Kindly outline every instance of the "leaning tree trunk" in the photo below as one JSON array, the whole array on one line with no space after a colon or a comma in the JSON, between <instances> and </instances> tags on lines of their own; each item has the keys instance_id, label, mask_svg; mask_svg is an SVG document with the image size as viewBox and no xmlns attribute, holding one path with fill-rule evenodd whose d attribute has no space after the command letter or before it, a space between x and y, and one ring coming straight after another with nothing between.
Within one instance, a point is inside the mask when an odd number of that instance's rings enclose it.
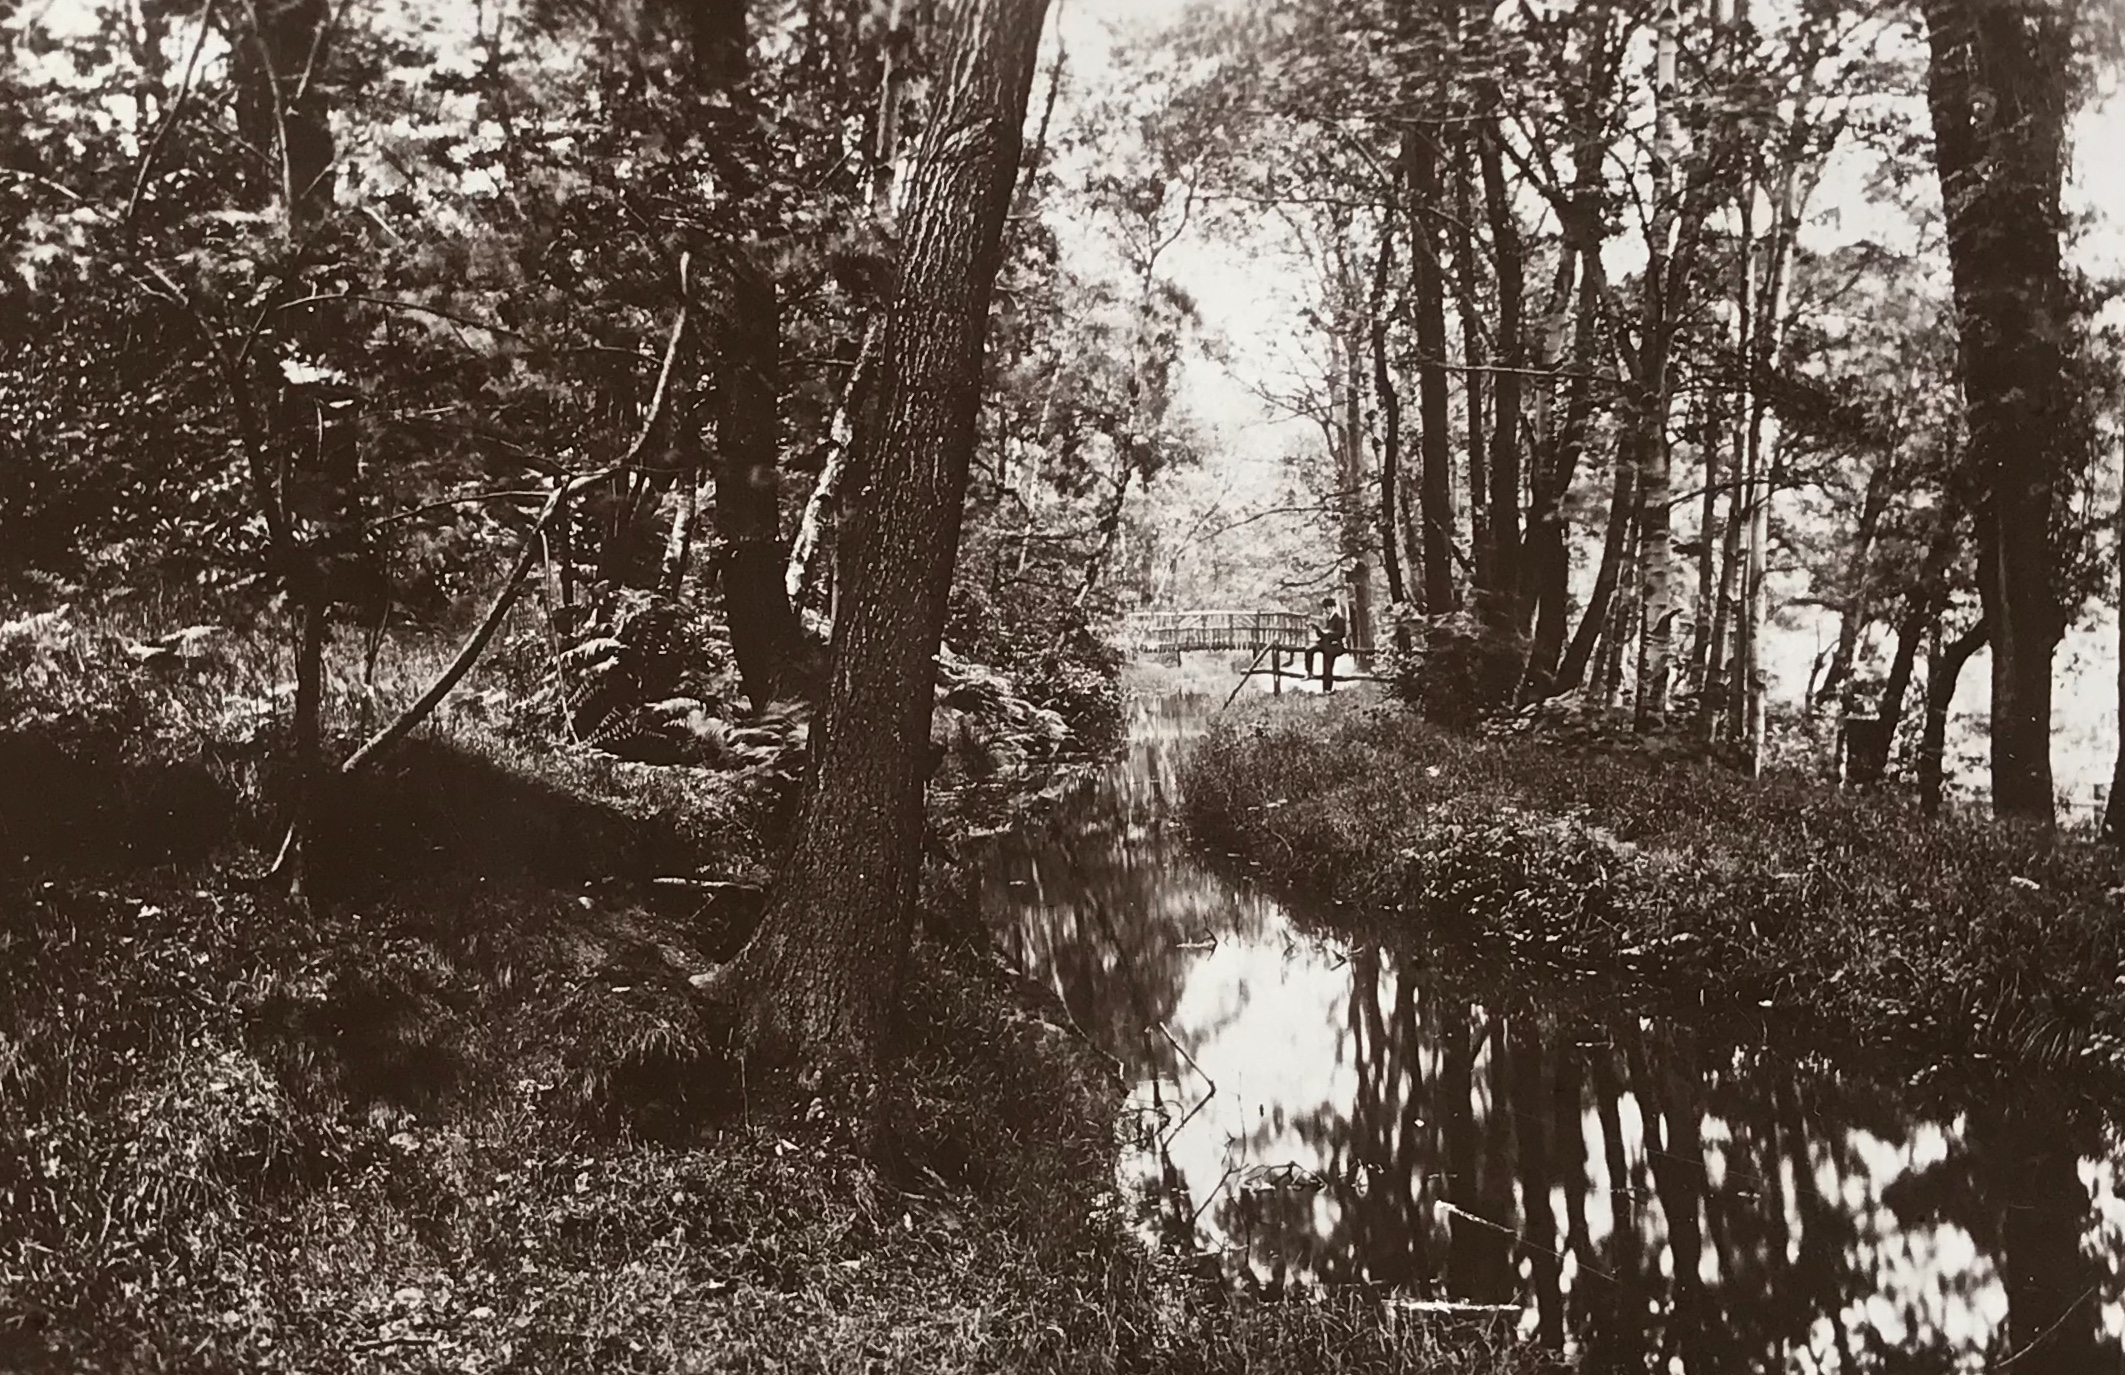
<instances>
[{"instance_id":1,"label":"leaning tree trunk","mask_svg":"<svg viewBox=\"0 0 2125 1375\"><path fill-rule=\"evenodd\" d=\"M1885 454L1870 472L1846 564L1838 634L1828 666L1808 706L1819 711L1848 682L1854 669L1860 635L1872 619L1869 583L1875 541L1896 477L1894 452Z\"/></svg>"},{"instance_id":2,"label":"leaning tree trunk","mask_svg":"<svg viewBox=\"0 0 2125 1375\"><path fill-rule=\"evenodd\" d=\"M2051 531L2072 448L2073 408L2068 371L2073 324L2062 262L2061 192L2075 8L2033 0L1927 0L1928 89L1961 342L1959 361L1968 425L1967 461L1980 495L1977 524L1982 596L1992 641L1991 786L1995 813L2052 824L2054 803L2050 750L2052 656L2064 622L2056 593Z\"/></svg>"},{"instance_id":3,"label":"leaning tree trunk","mask_svg":"<svg viewBox=\"0 0 2125 1375\"><path fill-rule=\"evenodd\" d=\"M1573 485L1585 448L1593 411L1592 371L1598 334L1601 293L1597 242L1591 250L1574 250L1583 261L1577 288L1569 373L1564 390L1564 409L1550 456L1537 467L1527 526L1527 550L1522 567L1526 589L1521 602L1532 609L1533 631L1521 694L1523 701L1538 700L1576 683L1559 684L1558 669L1568 633L1570 552L1569 535L1563 502Z\"/></svg>"},{"instance_id":4,"label":"leaning tree trunk","mask_svg":"<svg viewBox=\"0 0 2125 1375\"><path fill-rule=\"evenodd\" d=\"M1935 650L1929 657L1926 705L1918 756L1918 776L1922 811L1929 816L1936 814L1942 799L1945 777L1945 737L1948 714L1964 666L1978 650L1985 647L1990 634L1989 622L1982 620L1945 647L1936 642Z\"/></svg>"},{"instance_id":5,"label":"leaning tree trunk","mask_svg":"<svg viewBox=\"0 0 2125 1375\"><path fill-rule=\"evenodd\" d=\"M1916 665L1917 647L1923 637L1937 636L1939 619L1946 605L1945 584L1948 566L1956 551L1961 515L1959 503L1951 488L1929 542L1916 586L1908 593L1889 672L1885 680L1876 714L1884 725L1877 738L1870 743L1866 754L1854 758L1854 768L1878 779L1886 774L1895 729L1902 717L1904 703Z\"/></svg>"},{"instance_id":6,"label":"leaning tree trunk","mask_svg":"<svg viewBox=\"0 0 2125 1375\"><path fill-rule=\"evenodd\" d=\"M856 470L865 486L843 535L845 574L825 713L812 739L816 765L801 808L790 855L759 928L721 980L719 990L739 1007L744 1041L754 1051L808 1063L872 1060L888 1026L909 944L920 862L935 665L957 553L980 397L987 315L1012 191L1046 0L961 0L936 74L932 112L904 192L901 257L881 345L875 422L859 430Z\"/></svg>"},{"instance_id":7,"label":"leaning tree trunk","mask_svg":"<svg viewBox=\"0 0 2125 1375\"><path fill-rule=\"evenodd\" d=\"M1636 513L1638 470L1628 450L1619 449L1614 462L1614 483L1601 561L1585 612L1550 686L1554 692L1569 692L1581 686L1610 616L1611 605L1619 584Z\"/></svg>"}]
</instances>

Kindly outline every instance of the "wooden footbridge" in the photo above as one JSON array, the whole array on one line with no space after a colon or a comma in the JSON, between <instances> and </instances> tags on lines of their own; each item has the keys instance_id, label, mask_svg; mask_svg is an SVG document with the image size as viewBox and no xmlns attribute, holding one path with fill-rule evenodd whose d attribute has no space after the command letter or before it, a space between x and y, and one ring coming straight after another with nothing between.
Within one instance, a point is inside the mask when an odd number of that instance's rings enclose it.
<instances>
[{"instance_id":1,"label":"wooden footbridge","mask_svg":"<svg viewBox=\"0 0 2125 1375\"><path fill-rule=\"evenodd\" d=\"M1314 641L1313 622L1304 614L1286 611L1210 610L1140 612L1126 617L1124 633L1125 647L1143 655L1161 655L1190 652L1257 652L1276 645L1295 651Z\"/></svg>"},{"instance_id":2,"label":"wooden footbridge","mask_svg":"<svg viewBox=\"0 0 2125 1375\"><path fill-rule=\"evenodd\" d=\"M1271 692L1281 693L1284 680L1304 681L1304 656L1317 639L1316 623L1307 614L1287 611L1204 609L1133 613L1124 619L1121 639L1126 650L1148 657L1176 656L1192 652L1248 652L1253 656L1235 688L1234 696L1250 676L1263 675L1271 678ZM1322 664L1320 679L1322 690L1332 691L1335 681L1377 681L1370 671L1346 671ZM1371 641L1353 636L1343 652L1356 665L1370 667L1374 650Z\"/></svg>"}]
</instances>

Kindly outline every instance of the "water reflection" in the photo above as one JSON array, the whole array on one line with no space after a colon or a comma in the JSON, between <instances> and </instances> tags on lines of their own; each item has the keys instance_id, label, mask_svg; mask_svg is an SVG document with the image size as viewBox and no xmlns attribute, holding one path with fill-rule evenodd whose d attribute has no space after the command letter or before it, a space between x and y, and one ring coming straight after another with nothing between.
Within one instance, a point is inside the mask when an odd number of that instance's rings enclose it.
<instances>
[{"instance_id":1,"label":"water reflection","mask_svg":"<svg viewBox=\"0 0 2125 1375\"><path fill-rule=\"evenodd\" d=\"M2117 1257L2125 1247L2125 1208L2112 1189L2121 1152L2115 1133L2033 1087L1996 1102L1918 1109L1899 1088L1842 1068L1724 1039L1719 1028L1561 1020L1498 1002L1437 961L1310 938L1267 893L1189 852L1173 808L1179 754L1211 703L1152 703L1141 712L1127 757L1073 796L1040 831L1003 841L986 871L990 909L1011 917L1025 967L1053 982L1080 1023L1135 1076L1138 1146L1125 1168L1145 1201L1145 1223L1169 1244L1214 1255L1251 1285L1364 1282L1407 1296L1511 1306L1529 1335L1576 1354L1585 1371L2083 1372L2125 1369Z\"/></svg>"}]
</instances>

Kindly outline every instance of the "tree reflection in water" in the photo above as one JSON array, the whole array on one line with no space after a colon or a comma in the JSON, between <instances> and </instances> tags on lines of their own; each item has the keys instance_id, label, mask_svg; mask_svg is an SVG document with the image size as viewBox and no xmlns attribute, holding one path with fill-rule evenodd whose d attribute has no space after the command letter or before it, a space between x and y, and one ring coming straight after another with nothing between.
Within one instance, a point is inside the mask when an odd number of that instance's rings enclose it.
<instances>
[{"instance_id":1,"label":"tree reflection in water","mask_svg":"<svg viewBox=\"0 0 2125 1375\"><path fill-rule=\"evenodd\" d=\"M2099 1224L2084 1170L2108 1185L2116 1135L2036 1084L1984 1095L1965 1110L1916 1103L1908 1086L1870 1082L1860 1057L1841 1067L1723 1038L1719 1028L1547 1016L1434 957L1308 940L1268 895L1188 851L1173 808L1178 757L1205 704L1163 702L1140 714L1128 757L1070 798L1042 828L1002 843L985 871L989 909L1012 920L1023 966L1054 984L1085 1029L1125 1063L1164 1112L1133 1168L1149 1183L1166 1244L1218 1246L1251 1284L1367 1283L1415 1296L1523 1306L1522 1329L1600 1371L1870 1370L1892 1375L1992 1367L2039 1375L2124 1369L2118 1343L2120 1227ZM1195 1117L1172 1129L1208 1090L1176 1045L1219 1086Z\"/></svg>"}]
</instances>

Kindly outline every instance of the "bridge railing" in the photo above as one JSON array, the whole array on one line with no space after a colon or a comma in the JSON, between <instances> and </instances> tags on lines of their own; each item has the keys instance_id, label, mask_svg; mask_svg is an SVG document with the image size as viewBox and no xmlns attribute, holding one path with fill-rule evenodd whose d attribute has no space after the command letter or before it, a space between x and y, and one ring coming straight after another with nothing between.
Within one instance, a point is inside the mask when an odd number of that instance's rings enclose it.
<instances>
[{"instance_id":1,"label":"bridge railing","mask_svg":"<svg viewBox=\"0 0 2125 1375\"><path fill-rule=\"evenodd\" d=\"M1273 610L1186 610L1133 613L1124 619L1123 636L1126 646L1137 653L1154 654L1212 651L1259 651L1273 646L1295 649L1311 644L1316 635L1312 618L1302 613ZM1370 646L1354 645L1354 649L1362 653Z\"/></svg>"}]
</instances>

